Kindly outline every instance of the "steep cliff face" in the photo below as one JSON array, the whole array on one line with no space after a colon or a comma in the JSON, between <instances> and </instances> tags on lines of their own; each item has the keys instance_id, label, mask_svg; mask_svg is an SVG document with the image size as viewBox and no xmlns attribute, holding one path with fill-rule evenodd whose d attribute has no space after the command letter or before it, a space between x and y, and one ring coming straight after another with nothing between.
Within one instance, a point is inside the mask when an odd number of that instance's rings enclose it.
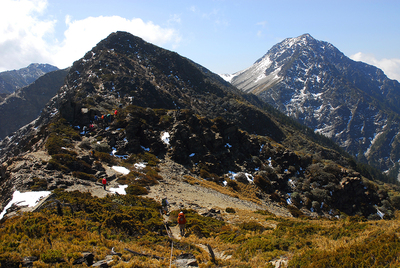
<instances>
[{"instance_id":1,"label":"steep cliff face","mask_svg":"<svg viewBox=\"0 0 400 268\"><path fill-rule=\"evenodd\" d=\"M209 181L226 190L254 200L267 210L274 204L279 204L286 211L290 208L293 213L331 217L338 216L342 211L350 215L361 214L367 217L376 215L376 205L387 211L392 211L386 192L378 194L378 189L372 181L374 177L369 172L357 173L357 165L344 154L330 146L327 138L318 137L305 128L289 122L288 118L256 98L243 93L203 67L177 54L152 45L128 33L117 32L102 41L81 59L75 62L67 74L65 83L36 120L20 129L11 137L6 138L0 143L1 181L2 196L9 197L13 190L40 186L48 190L59 188L93 188L100 179L106 177L111 181L119 180L129 184L151 186L163 180L157 173L159 163L175 163L180 169L169 168L169 177L189 180L193 178ZM110 165L123 165L131 170L127 176L110 175ZM144 161L155 167L139 172L134 165Z\"/></svg>"},{"instance_id":2,"label":"steep cliff face","mask_svg":"<svg viewBox=\"0 0 400 268\"><path fill-rule=\"evenodd\" d=\"M268 103L319 133L331 138L347 151L362 161L373 165L384 171L391 169L393 174L397 173L397 164L400 158L399 149L399 123L400 85L397 81L388 79L380 69L361 62L352 61L330 43L316 40L310 35L306 34L295 38L289 38L274 46L260 59L247 69L236 73L230 77L231 83L245 92L254 93Z\"/></svg>"}]
</instances>

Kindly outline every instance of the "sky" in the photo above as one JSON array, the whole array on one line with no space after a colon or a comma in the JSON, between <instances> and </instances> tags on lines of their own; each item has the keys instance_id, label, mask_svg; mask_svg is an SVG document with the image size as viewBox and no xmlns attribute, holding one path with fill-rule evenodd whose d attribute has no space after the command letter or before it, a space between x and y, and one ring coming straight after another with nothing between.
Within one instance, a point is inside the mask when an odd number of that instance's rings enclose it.
<instances>
[{"instance_id":1,"label":"sky","mask_svg":"<svg viewBox=\"0 0 400 268\"><path fill-rule=\"evenodd\" d=\"M198 63L218 74L231 74L249 67L257 60L267 53L272 46L287 38L295 37L308 33L316 39L329 42L349 57L381 68L389 78L400 80L400 1L378 0L334 0L302 0L204 0L200 1L182 0L172 1L158 0L29 0L0 0L0 71L19 69L27 66L31 63L48 63L61 68L69 67L100 41L114 31L126 31L160 47L173 51Z\"/></svg>"}]
</instances>

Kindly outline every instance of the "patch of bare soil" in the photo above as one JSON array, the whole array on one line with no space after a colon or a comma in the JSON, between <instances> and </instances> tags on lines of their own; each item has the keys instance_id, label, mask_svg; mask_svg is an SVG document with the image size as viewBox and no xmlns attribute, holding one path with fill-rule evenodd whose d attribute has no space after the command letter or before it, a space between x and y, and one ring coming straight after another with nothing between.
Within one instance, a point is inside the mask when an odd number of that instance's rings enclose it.
<instances>
[{"instance_id":1,"label":"patch of bare soil","mask_svg":"<svg viewBox=\"0 0 400 268\"><path fill-rule=\"evenodd\" d=\"M159 166L160 170L159 175L163 176L163 180L157 185L150 187L149 193L146 197L152 198L161 203L162 198L167 198L170 205L170 210L189 209L193 209L197 211L208 210L212 208L224 211L227 207L237 210L255 211L258 210L267 210L272 213L279 216L290 216L289 212L284 208L273 204L269 202L264 202L263 204L259 204L245 200L226 195L212 189L206 188L200 185L192 184L188 183L183 180L183 176L189 173L186 168L180 165L165 158ZM191 177L196 175L190 174Z\"/></svg>"}]
</instances>

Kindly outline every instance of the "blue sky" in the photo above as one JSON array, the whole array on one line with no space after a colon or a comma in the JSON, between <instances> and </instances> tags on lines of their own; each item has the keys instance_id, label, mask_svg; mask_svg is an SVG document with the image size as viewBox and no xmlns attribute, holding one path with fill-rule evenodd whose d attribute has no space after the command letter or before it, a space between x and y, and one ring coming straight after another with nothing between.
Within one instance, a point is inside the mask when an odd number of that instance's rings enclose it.
<instances>
[{"instance_id":1,"label":"blue sky","mask_svg":"<svg viewBox=\"0 0 400 268\"><path fill-rule=\"evenodd\" d=\"M337 0L333 1L289 0L285 1L227 0L178 1L94 0L0 0L0 71L23 68L33 62L49 63L61 68L67 67L80 58L101 40L107 37L111 32L119 30L127 31L163 48L174 51L196 62L217 73L233 73L247 68L264 55L272 46L286 38L309 33L316 39L330 42L346 55L356 60L363 61L383 69L390 78L400 80L400 1Z\"/></svg>"}]
</instances>

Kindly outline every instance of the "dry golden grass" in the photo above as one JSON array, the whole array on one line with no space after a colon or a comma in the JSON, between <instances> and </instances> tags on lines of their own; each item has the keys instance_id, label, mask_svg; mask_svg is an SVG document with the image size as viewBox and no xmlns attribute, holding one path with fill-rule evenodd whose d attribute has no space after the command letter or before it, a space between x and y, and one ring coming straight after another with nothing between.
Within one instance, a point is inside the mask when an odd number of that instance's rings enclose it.
<instances>
[{"instance_id":1,"label":"dry golden grass","mask_svg":"<svg viewBox=\"0 0 400 268\"><path fill-rule=\"evenodd\" d=\"M187 253L194 254L200 267L271 267L271 261L283 258L289 258L289 267L329 267L326 262L334 260L341 264L346 263L350 265L360 262L366 267L399 267L398 255L400 244L400 214L396 213L396 218L392 220L366 221L359 217L349 217L345 219L337 220L277 217L264 211L252 211L238 209L233 213L222 212L223 222L199 215L194 211L188 212L188 236L179 240L174 240L173 261L178 254ZM154 227L160 217L156 205L151 201L137 197L126 197L125 202L148 208L145 210L130 210L140 213L150 213L142 223L143 231L129 236L122 225L118 227L104 224L119 210L128 210L133 205L117 205L112 198L93 198L84 194L64 193L63 197L74 205L83 203L96 209L94 213L81 211L71 215L65 207L63 217L51 210L35 213L29 213L5 220L0 226L0 262L3 267L16 267L7 262L19 263L24 256L38 256L40 261L35 262L34 267L71 267L74 260L81 256L82 252L88 251L94 253L96 261L104 259L112 249L123 254L121 258L113 257L113 267L169 267L170 262L171 242ZM141 253L163 257L162 260L135 255L124 250L126 248ZM44 262L51 257L51 253L60 255L65 261L64 263ZM216 256L215 264L212 262L206 245L210 245ZM372 264L367 258L371 252L378 261ZM203 231L202 236L190 229L195 226ZM188 178L192 183L200 183L199 180ZM146 224L149 220L155 224ZM100 233L98 226L102 226Z\"/></svg>"}]
</instances>

